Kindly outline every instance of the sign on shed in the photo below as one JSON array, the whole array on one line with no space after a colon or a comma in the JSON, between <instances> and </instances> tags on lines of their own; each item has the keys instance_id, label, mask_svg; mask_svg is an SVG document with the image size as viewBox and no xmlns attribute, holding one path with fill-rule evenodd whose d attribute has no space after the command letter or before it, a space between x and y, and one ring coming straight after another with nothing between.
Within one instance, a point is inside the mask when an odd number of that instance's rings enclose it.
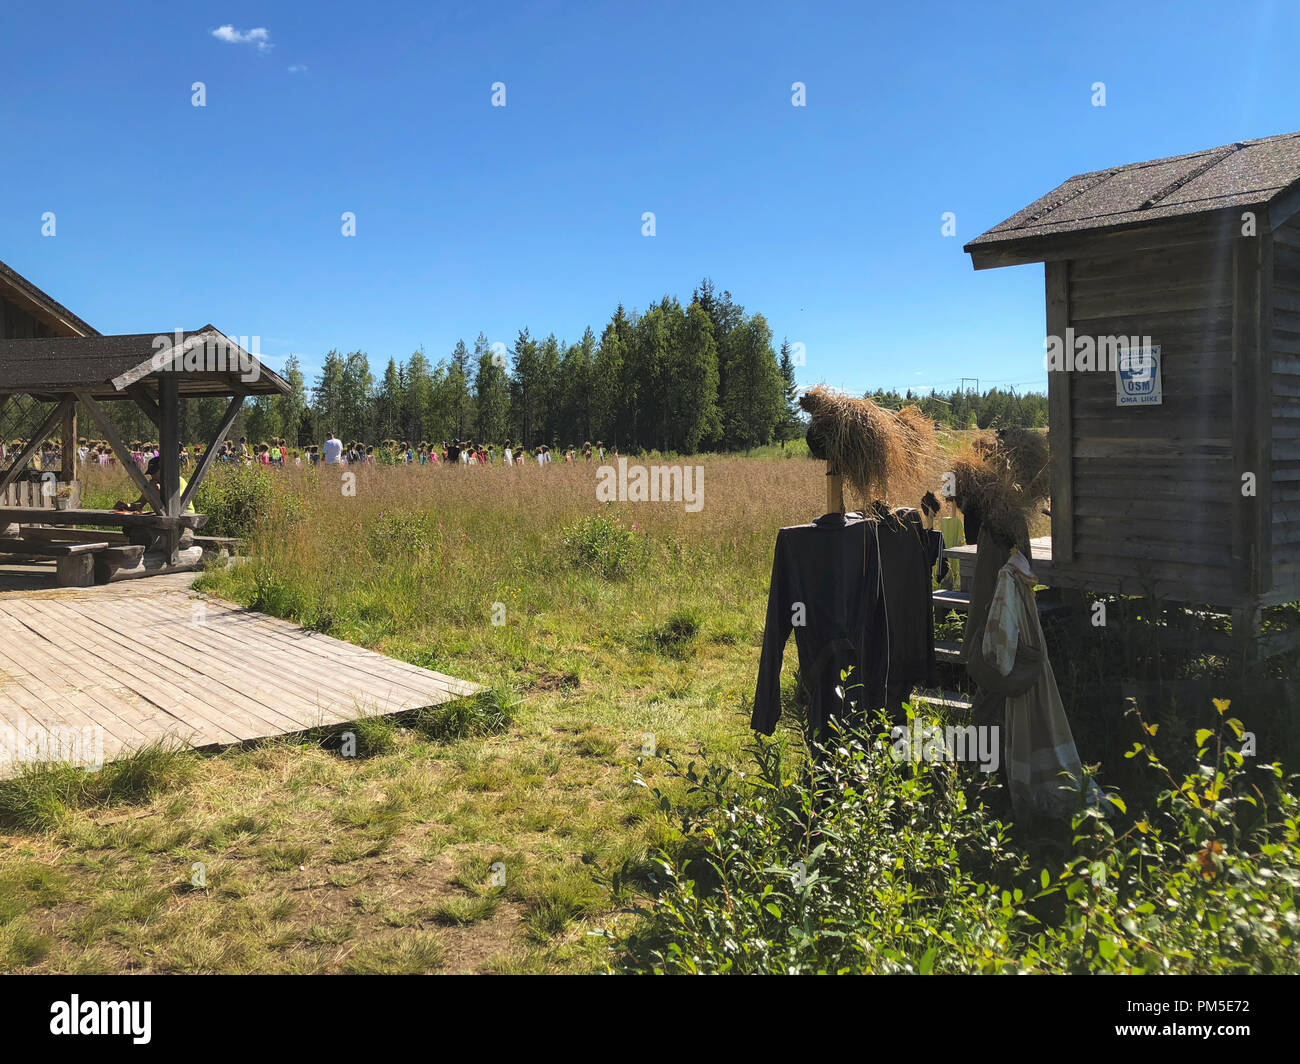
<instances>
[{"instance_id":1,"label":"sign on shed","mask_svg":"<svg viewBox=\"0 0 1300 1064\"><path fill-rule=\"evenodd\" d=\"M1116 362L1116 406L1162 405L1162 390L1160 345L1128 349L1120 355Z\"/></svg>"}]
</instances>

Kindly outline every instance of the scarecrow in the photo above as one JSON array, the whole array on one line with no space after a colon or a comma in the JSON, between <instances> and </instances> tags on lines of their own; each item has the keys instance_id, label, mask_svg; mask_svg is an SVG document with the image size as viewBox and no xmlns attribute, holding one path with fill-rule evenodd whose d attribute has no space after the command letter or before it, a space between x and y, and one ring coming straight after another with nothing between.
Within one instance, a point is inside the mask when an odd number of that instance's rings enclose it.
<instances>
[{"instance_id":1,"label":"scarecrow","mask_svg":"<svg viewBox=\"0 0 1300 1064\"><path fill-rule=\"evenodd\" d=\"M1078 807L1084 782L1080 760L1047 653L1036 602L1028 530L1029 515L1050 494L1049 453L1045 434L1025 429L1004 429L971 445L954 459L955 502L966 517L967 538L977 541L976 567L961 654L976 688L973 710L976 726L1002 726L1007 777L1014 813L1020 820L1068 818ZM1085 797L1106 811L1109 804L1091 779Z\"/></svg>"},{"instance_id":2,"label":"scarecrow","mask_svg":"<svg viewBox=\"0 0 1300 1064\"><path fill-rule=\"evenodd\" d=\"M897 719L915 684L933 684L934 663L933 610L925 528L917 510L893 510L885 502L891 492L912 492L925 476L935 448L934 426L916 407L895 411L819 387L801 397L800 404L811 416L807 436L811 454L827 463L827 505L825 514L808 524L783 528L778 532L751 727L771 735L781 713L780 674L784 644L793 632L798 650L801 682L808 695L810 739L824 750L836 729L863 727L868 715L884 705ZM845 512L844 481L865 502L861 511Z\"/></svg>"}]
</instances>

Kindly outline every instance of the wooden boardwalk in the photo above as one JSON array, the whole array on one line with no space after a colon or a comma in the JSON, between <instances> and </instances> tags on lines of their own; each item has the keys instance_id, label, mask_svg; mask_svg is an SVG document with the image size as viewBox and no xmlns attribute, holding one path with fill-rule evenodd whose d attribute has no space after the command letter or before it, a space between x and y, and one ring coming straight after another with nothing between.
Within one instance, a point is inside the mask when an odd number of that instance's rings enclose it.
<instances>
[{"instance_id":1,"label":"wooden boardwalk","mask_svg":"<svg viewBox=\"0 0 1300 1064\"><path fill-rule=\"evenodd\" d=\"M5 743L16 735L93 733L101 741L104 761L164 739L201 747L235 743L447 702L479 690L475 685L397 660L189 590L192 574L177 574L97 587L0 594L0 776L12 773L16 756Z\"/></svg>"}]
</instances>

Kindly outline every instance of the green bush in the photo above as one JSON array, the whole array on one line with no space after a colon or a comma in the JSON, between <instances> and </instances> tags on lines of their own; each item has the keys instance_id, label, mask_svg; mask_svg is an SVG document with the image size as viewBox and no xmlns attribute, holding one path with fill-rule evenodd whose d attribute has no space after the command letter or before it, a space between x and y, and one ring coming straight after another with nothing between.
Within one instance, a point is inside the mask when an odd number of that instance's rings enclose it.
<instances>
[{"instance_id":1,"label":"green bush","mask_svg":"<svg viewBox=\"0 0 1300 1064\"><path fill-rule=\"evenodd\" d=\"M613 579L627 575L636 569L641 562L643 553L641 540L633 530L626 528L615 518L602 515L591 515L563 529L562 537L565 554L573 564L593 570L607 579Z\"/></svg>"},{"instance_id":2,"label":"green bush","mask_svg":"<svg viewBox=\"0 0 1300 1064\"><path fill-rule=\"evenodd\" d=\"M1198 732L1198 768L1180 781L1141 743L1132 750L1164 784L1150 811L1130 814L1113 794L1117 812L1109 818L1083 807L1059 838L1024 841L995 811L1006 807L1005 790L994 780L962 765L893 760L885 733L862 740L847 736L813 774L789 769L775 743L758 741L758 775L737 780L714 764L667 764L688 790L650 788L662 811L680 831L681 844L658 855L650 872L628 865L612 878L616 894L641 893L649 902L639 926L612 961L620 971L683 973L905 972L988 973L1299 972L1300 803L1278 765L1250 765L1223 737L1242 734L1240 721L1224 720L1211 755L1212 731Z\"/></svg>"},{"instance_id":3,"label":"green bush","mask_svg":"<svg viewBox=\"0 0 1300 1064\"><path fill-rule=\"evenodd\" d=\"M199 487L193 502L197 511L208 515L208 521L202 530L203 534L245 538L250 535L259 519L270 512L276 492L272 474L266 467L254 466L214 466Z\"/></svg>"}]
</instances>

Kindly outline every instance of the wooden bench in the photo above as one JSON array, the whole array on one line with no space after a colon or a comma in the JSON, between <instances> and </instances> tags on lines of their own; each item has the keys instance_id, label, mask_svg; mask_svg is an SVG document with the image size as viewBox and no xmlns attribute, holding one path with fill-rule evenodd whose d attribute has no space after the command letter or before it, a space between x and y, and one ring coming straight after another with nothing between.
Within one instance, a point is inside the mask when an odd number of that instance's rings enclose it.
<instances>
[{"instance_id":1,"label":"wooden bench","mask_svg":"<svg viewBox=\"0 0 1300 1064\"><path fill-rule=\"evenodd\" d=\"M243 549L245 545L243 540L235 537L215 536L204 536L194 535L193 540L193 545L202 548L205 561L228 559Z\"/></svg>"},{"instance_id":2,"label":"wooden bench","mask_svg":"<svg viewBox=\"0 0 1300 1064\"><path fill-rule=\"evenodd\" d=\"M114 546L105 540L93 541L59 542L42 538L28 539L0 539L0 555L56 559L56 584L63 587L83 587L95 584L96 558L109 552L132 551L136 560L144 551L144 546ZM123 564L124 558L117 564Z\"/></svg>"},{"instance_id":3,"label":"wooden bench","mask_svg":"<svg viewBox=\"0 0 1300 1064\"><path fill-rule=\"evenodd\" d=\"M100 584L161 574L196 569L203 561L203 549L196 546L180 549L173 564L165 552L150 550L143 544L112 545L94 554L94 582Z\"/></svg>"},{"instance_id":4,"label":"wooden bench","mask_svg":"<svg viewBox=\"0 0 1300 1064\"><path fill-rule=\"evenodd\" d=\"M125 533L108 531L100 529L84 529L48 526L25 525L21 529L21 537L27 539L37 539L61 542L105 542L111 545L124 545L130 542L129 538Z\"/></svg>"}]
</instances>

